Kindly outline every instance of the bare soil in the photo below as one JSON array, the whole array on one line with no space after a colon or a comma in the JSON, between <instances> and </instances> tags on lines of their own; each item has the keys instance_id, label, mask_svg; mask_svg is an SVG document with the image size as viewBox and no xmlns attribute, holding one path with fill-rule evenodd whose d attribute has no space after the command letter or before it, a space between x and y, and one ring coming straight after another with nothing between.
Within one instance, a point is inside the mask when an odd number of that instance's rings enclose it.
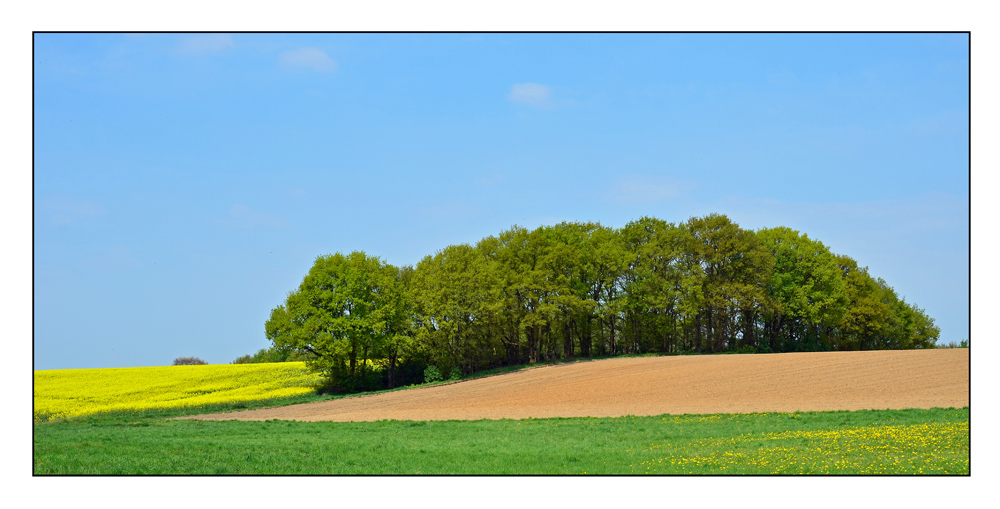
<instances>
[{"instance_id":1,"label":"bare soil","mask_svg":"<svg viewBox=\"0 0 1000 509\"><path fill-rule=\"evenodd\" d=\"M969 405L969 349L839 352L622 358L537 367L511 373L441 385L299 405L189 417L206 420L266 420L331 421L519 419L524 418L729 413L964 407Z\"/></svg>"}]
</instances>

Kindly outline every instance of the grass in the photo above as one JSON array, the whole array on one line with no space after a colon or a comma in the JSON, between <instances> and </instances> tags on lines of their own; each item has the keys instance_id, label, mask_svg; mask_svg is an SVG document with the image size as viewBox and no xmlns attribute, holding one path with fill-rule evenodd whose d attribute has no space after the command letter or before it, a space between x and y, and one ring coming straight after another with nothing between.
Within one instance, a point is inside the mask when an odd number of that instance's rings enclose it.
<instances>
[{"instance_id":1,"label":"grass","mask_svg":"<svg viewBox=\"0 0 1000 509\"><path fill-rule=\"evenodd\" d=\"M924 474L969 475L969 436L968 409L788 413L601 418L351 423L252 422L171 420L170 417L311 402L342 397L317 394L303 368L288 363L224 368L205 366L35 372L34 475L344 474L536 474L559 475L582 474ZM462 378L475 378L540 366L536 365L503 367Z\"/></svg>"},{"instance_id":2,"label":"grass","mask_svg":"<svg viewBox=\"0 0 1000 509\"><path fill-rule=\"evenodd\" d=\"M549 475L660 474L922 474L969 475L969 409L898 410L596 418L457 421L386 421L359 423L269 421L263 422L169 420L170 416L192 413L192 408L87 416L34 426L34 475L81 474L85 475L210 474L226 475L337 474L359 475L384 474L545 474Z\"/></svg>"}]
</instances>

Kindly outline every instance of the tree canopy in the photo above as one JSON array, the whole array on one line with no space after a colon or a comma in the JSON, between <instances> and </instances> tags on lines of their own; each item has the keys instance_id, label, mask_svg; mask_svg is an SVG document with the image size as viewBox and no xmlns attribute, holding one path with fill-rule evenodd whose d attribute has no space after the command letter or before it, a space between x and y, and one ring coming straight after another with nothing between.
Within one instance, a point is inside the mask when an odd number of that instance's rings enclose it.
<instances>
[{"instance_id":1,"label":"tree canopy","mask_svg":"<svg viewBox=\"0 0 1000 509\"><path fill-rule=\"evenodd\" d=\"M348 391L417 382L427 365L446 373L468 373L502 366L571 358L652 353L660 354L933 348L941 332L924 310L904 300L882 279L873 277L848 256L832 253L823 243L787 227L745 230L724 215L713 214L676 224L645 216L616 230L596 223L567 222L530 230L515 226L475 243L447 246L414 265L397 268L362 252L319 256L299 287L288 294L284 303L273 309L264 329L276 347L309 354L309 364L327 375L335 386Z\"/></svg>"},{"instance_id":2,"label":"tree canopy","mask_svg":"<svg viewBox=\"0 0 1000 509\"><path fill-rule=\"evenodd\" d=\"M278 347L289 347L315 354L309 364L343 388L351 389L380 363L388 362L387 368L391 374L398 349L410 327L409 317L399 269L361 252L354 252L347 255L338 254L318 257L299 288L288 294L285 304L275 308L265 326L267 336Z\"/></svg>"}]
</instances>

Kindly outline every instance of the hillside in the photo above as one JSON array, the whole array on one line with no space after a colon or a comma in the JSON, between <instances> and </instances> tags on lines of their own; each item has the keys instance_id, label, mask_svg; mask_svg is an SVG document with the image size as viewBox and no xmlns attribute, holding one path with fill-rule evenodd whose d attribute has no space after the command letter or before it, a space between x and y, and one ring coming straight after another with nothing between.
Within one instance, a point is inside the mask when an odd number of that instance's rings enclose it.
<instances>
[{"instance_id":1,"label":"hillside","mask_svg":"<svg viewBox=\"0 0 1000 509\"><path fill-rule=\"evenodd\" d=\"M276 419L310 421L457 420L558 417L771 412L951 407L969 406L969 349L929 350L841 352L622 358L538 367L512 373L442 385L314 403L194 417L207 420L263 420Z\"/></svg>"}]
</instances>

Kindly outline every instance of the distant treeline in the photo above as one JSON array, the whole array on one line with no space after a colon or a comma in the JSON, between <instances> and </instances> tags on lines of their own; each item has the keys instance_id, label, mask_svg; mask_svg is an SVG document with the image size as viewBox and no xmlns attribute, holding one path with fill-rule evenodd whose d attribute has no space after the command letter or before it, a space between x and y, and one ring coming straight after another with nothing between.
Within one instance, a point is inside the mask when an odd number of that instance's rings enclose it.
<instances>
[{"instance_id":1,"label":"distant treeline","mask_svg":"<svg viewBox=\"0 0 1000 509\"><path fill-rule=\"evenodd\" d=\"M411 266L395 267L362 252L319 256L299 288L289 293L285 302L273 310L264 328L276 351L299 352L341 390L371 389L420 382L423 368L433 364L441 373L467 373L504 366L570 358L655 353L773 352L933 348L940 330L922 309L900 298L884 280L874 277L849 256L834 254L822 243L787 227L744 230L725 216L714 214L677 224L645 217L616 230L596 223L566 223L529 230L516 226L474 244L451 245Z\"/></svg>"}]
</instances>

